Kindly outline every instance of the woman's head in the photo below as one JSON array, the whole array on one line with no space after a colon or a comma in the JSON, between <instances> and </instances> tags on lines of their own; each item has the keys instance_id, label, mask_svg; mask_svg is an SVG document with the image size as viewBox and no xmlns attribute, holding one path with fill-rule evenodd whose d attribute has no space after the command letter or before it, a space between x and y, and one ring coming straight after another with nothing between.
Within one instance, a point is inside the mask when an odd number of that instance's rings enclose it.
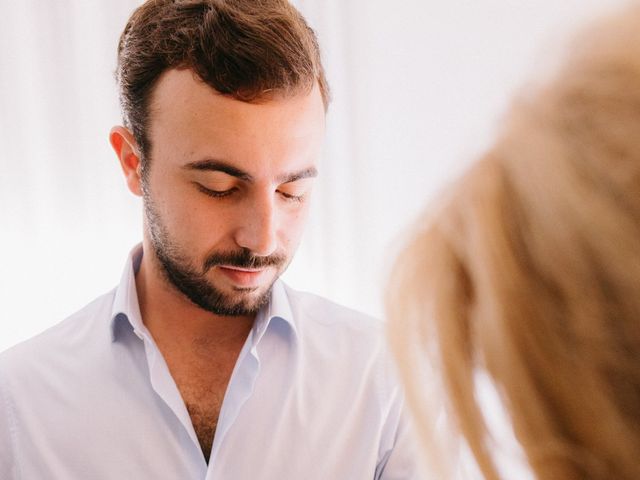
<instances>
[{"instance_id":1,"label":"woman's head","mask_svg":"<svg viewBox=\"0 0 640 480\"><path fill-rule=\"evenodd\" d=\"M484 419L476 398L475 373L486 370L500 395L531 468L538 479L571 479L640 478L640 284L640 7L599 23L579 38L570 60L548 84L516 102L494 147L451 188L437 212L425 215L394 269L389 288L390 337L423 435L427 436L423 385L416 383L413 371L426 354L441 379L454 426L466 440L486 478L496 478Z\"/></svg>"}]
</instances>

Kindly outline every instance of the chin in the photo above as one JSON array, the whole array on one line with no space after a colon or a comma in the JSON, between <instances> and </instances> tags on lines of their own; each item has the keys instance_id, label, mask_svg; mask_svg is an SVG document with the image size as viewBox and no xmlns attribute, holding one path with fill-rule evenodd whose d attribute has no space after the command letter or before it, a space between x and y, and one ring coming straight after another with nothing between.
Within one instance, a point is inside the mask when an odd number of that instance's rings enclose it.
<instances>
[{"instance_id":1,"label":"chin","mask_svg":"<svg viewBox=\"0 0 640 480\"><path fill-rule=\"evenodd\" d=\"M250 286L229 285L225 288L219 290L226 298L229 303L242 304L248 306L264 303L264 296L270 297L272 287L277 278L260 285Z\"/></svg>"}]
</instances>

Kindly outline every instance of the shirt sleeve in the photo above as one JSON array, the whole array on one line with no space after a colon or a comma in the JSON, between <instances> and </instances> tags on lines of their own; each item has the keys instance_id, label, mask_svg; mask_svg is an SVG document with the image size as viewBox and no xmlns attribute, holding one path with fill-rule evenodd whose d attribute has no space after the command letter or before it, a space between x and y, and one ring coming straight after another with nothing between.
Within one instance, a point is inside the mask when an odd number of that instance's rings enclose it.
<instances>
[{"instance_id":1,"label":"shirt sleeve","mask_svg":"<svg viewBox=\"0 0 640 480\"><path fill-rule=\"evenodd\" d=\"M15 456L15 447L14 443L15 427L13 419L13 413L10 407L9 400L1 370L0 371L0 479L7 480L17 480L17 468Z\"/></svg>"}]
</instances>

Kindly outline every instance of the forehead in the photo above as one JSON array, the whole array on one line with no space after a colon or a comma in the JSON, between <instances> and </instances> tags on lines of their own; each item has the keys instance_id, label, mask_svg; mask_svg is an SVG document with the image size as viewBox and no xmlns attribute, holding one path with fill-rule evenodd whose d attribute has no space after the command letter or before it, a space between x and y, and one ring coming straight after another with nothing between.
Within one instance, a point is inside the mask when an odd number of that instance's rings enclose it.
<instances>
[{"instance_id":1,"label":"forehead","mask_svg":"<svg viewBox=\"0 0 640 480\"><path fill-rule=\"evenodd\" d=\"M154 161L158 159L165 162L184 164L203 158L213 158L239 164L244 169L263 167L286 168L288 163L294 162L296 167L305 162L312 162L318 153L324 132L325 113L321 95L317 85L310 91L286 98L276 98L257 103L243 102L220 94L200 80L189 70L173 70L164 73L159 80L151 98L149 134Z\"/></svg>"}]
</instances>

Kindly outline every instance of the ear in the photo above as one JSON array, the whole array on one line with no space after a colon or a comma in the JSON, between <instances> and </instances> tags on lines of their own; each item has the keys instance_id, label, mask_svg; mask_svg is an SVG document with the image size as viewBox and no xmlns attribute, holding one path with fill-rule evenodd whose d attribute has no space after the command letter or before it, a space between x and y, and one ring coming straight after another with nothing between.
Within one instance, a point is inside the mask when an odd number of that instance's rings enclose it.
<instances>
[{"instance_id":1,"label":"ear","mask_svg":"<svg viewBox=\"0 0 640 480\"><path fill-rule=\"evenodd\" d=\"M142 196L141 176L141 162L139 150L133 134L126 128L122 126L116 126L111 129L109 138L112 146L118 158L126 180L129 190L134 194L138 196Z\"/></svg>"}]
</instances>

